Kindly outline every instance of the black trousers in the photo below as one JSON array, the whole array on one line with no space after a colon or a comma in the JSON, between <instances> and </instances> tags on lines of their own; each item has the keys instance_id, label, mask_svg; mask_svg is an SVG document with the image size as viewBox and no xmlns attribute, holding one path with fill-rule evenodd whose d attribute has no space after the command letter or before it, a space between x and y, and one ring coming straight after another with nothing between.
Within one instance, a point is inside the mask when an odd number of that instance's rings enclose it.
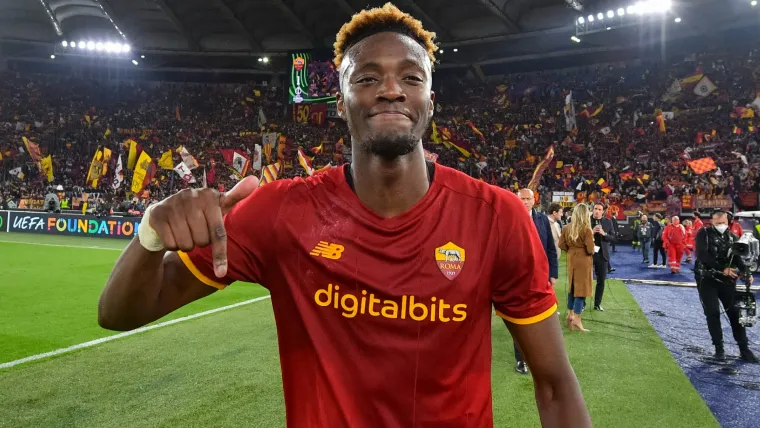
<instances>
[{"instance_id":1,"label":"black trousers","mask_svg":"<svg viewBox=\"0 0 760 428\"><path fill-rule=\"evenodd\" d=\"M699 295L701 300L706 318L708 328L713 344L717 347L723 345L723 335L720 317L721 313L720 304L722 304L725 310L729 320L734 338L740 347L747 346L748 342L745 327L739 324L739 315L737 310L734 306L735 290L735 286L730 285L718 282L711 279L703 279L697 282Z\"/></svg>"},{"instance_id":2,"label":"black trousers","mask_svg":"<svg viewBox=\"0 0 760 428\"><path fill-rule=\"evenodd\" d=\"M601 304L605 288L605 283L608 265L608 261L604 259L600 248L599 252L595 253L593 257L593 266L597 280L595 289L594 304L595 307L600 306Z\"/></svg>"},{"instance_id":3,"label":"black trousers","mask_svg":"<svg viewBox=\"0 0 760 428\"><path fill-rule=\"evenodd\" d=\"M661 255L663 264L667 264L667 258L665 249L663 247L663 240L654 240L652 246L653 249L654 265L658 265L658 255Z\"/></svg>"}]
</instances>

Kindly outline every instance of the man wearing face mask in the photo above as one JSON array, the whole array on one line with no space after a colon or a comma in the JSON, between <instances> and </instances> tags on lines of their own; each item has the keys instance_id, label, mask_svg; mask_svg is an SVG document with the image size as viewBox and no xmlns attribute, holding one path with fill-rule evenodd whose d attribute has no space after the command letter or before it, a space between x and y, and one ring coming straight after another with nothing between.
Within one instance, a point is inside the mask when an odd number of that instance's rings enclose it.
<instances>
[{"instance_id":1,"label":"man wearing face mask","mask_svg":"<svg viewBox=\"0 0 760 428\"><path fill-rule=\"evenodd\" d=\"M680 268L681 262L684 252L687 236L685 228L680 224L680 220L678 216L673 216L671 224L665 227L663 234L663 246L666 250L668 254L668 263L672 273L675 274L680 273Z\"/></svg>"},{"instance_id":2,"label":"man wearing face mask","mask_svg":"<svg viewBox=\"0 0 760 428\"><path fill-rule=\"evenodd\" d=\"M715 358L721 360L725 358L722 329L720 318L720 304L722 304L730 322L733 335L740 349L740 358L746 362L755 363L760 362L749 348L745 327L739 323L739 314L734 304L735 295L738 273L745 268L742 258L737 256L731 257L730 252L733 243L739 239L729 231L727 212L717 211L712 214L712 226L700 229L696 237L696 256L695 277L699 294L703 307L709 332L715 348ZM752 275L748 280L752 283Z\"/></svg>"}]
</instances>

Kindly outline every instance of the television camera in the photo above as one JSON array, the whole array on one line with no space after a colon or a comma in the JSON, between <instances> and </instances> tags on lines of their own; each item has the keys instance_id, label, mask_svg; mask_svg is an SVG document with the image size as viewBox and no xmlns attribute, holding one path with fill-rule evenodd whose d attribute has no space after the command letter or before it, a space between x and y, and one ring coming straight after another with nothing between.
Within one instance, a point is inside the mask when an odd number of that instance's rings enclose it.
<instances>
[{"instance_id":1,"label":"television camera","mask_svg":"<svg viewBox=\"0 0 760 428\"><path fill-rule=\"evenodd\" d=\"M736 283L736 292L734 305L738 311L740 324L746 327L753 327L757 322L757 307L755 295L750 288L751 283L750 278L757 269L758 259L758 248L760 248L760 242L753 236L751 232L746 233L736 242L732 246L730 255L732 259L735 256L740 257L744 263L745 269L738 273L739 278L745 282L744 287Z\"/></svg>"}]
</instances>

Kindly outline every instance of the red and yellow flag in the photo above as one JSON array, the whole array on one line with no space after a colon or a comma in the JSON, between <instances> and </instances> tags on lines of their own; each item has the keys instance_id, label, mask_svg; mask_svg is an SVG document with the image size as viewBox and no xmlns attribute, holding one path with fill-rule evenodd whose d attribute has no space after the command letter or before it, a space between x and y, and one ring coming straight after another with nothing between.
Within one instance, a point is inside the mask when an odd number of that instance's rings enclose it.
<instances>
[{"instance_id":1,"label":"red and yellow flag","mask_svg":"<svg viewBox=\"0 0 760 428\"><path fill-rule=\"evenodd\" d=\"M538 164L528 185L528 188L535 191L538 185L541 176L546 169L550 163L554 156L554 145L551 145L548 150L542 161Z\"/></svg>"}]
</instances>

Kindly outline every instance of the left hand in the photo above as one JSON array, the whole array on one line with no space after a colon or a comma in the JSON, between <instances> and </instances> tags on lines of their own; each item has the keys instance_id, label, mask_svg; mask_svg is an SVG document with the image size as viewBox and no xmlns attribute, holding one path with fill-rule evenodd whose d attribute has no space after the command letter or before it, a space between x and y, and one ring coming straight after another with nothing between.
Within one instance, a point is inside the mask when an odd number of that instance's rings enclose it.
<instances>
[{"instance_id":1,"label":"left hand","mask_svg":"<svg viewBox=\"0 0 760 428\"><path fill-rule=\"evenodd\" d=\"M550 282L553 288L556 284L557 278L550 278Z\"/></svg>"}]
</instances>

